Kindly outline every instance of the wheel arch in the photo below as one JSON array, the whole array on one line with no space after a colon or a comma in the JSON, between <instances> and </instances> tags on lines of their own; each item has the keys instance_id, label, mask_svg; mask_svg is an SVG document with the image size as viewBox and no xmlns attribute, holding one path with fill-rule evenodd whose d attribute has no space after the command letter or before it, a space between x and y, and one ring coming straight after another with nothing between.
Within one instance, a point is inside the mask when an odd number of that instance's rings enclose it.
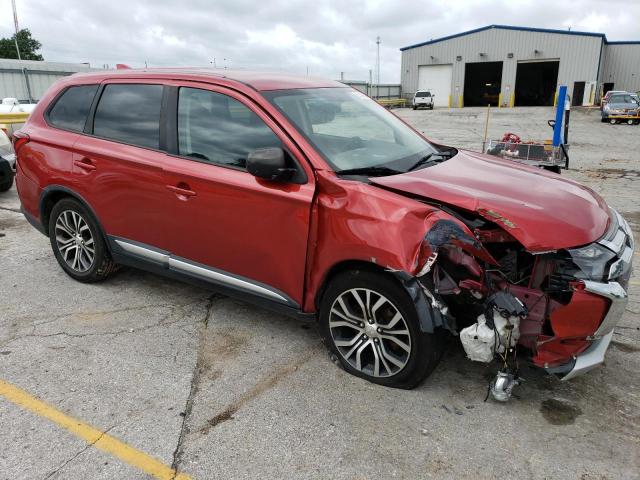
<instances>
[{"instance_id":1,"label":"wheel arch","mask_svg":"<svg viewBox=\"0 0 640 480\"><path fill-rule=\"evenodd\" d=\"M49 236L49 217L54 206L60 201L66 198L71 198L79 202L89 211L96 223L104 241L110 253L110 245L101 222L95 211L87 201L78 193L67 187L59 185L51 185L44 188L40 200L39 210L41 222L45 235Z\"/></svg>"},{"instance_id":2,"label":"wheel arch","mask_svg":"<svg viewBox=\"0 0 640 480\"><path fill-rule=\"evenodd\" d=\"M326 272L322 281L315 295L314 304L317 310L319 310L320 304L329 284L333 278L347 271L362 270L383 274L389 278L397 280L395 276L391 275L389 271L377 264L361 260L351 259L353 260L344 260L335 264Z\"/></svg>"},{"instance_id":3,"label":"wheel arch","mask_svg":"<svg viewBox=\"0 0 640 480\"><path fill-rule=\"evenodd\" d=\"M379 273L390 279L404 289L415 306L421 331L433 334L437 329L449 330L452 334L455 330L455 322L451 323L446 319L447 315L433 304L424 293L419 280L415 277L403 271L393 271L374 263L361 260L345 260L337 263L328 270L315 297L315 302L316 311L319 312L323 296L332 279L338 275L347 271L362 270Z\"/></svg>"}]
</instances>

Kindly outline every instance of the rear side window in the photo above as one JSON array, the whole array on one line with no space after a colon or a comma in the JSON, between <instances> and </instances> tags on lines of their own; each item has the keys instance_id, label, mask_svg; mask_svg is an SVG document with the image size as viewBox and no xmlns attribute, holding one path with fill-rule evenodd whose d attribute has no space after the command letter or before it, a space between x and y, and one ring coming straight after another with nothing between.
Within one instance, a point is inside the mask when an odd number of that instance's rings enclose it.
<instances>
[{"instance_id":1,"label":"rear side window","mask_svg":"<svg viewBox=\"0 0 640 480\"><path fill-rule=\"evenodd\" d=\"M106 85L97 107L94 120L94 135L134 145L156 149L159 149L161 103L163 89L163 85L117 84Z\"/></svg>"},{"instance_id":2,"label":"rear side window","mask_svg":"<svg viewBox=\"0 0 640 480\"><path fill-rule=\"evenodd\" d=\"M418 97L431 97L431 93L429 92L417 92L415 96Z\"/></svg>"},{"instance_id":3,"label":"rear side window","mask_svg":"<svg viewBox=\"0 0 640 480\"><path fill-rule=\"evenodd\" d=\"M84 130L85 124L93 99L98 88L98 85L87 85L68 88L58 99L48 114L48 120L51 125L64 129L80 132Z\"/></svg>"},{"instance_id":4,"label":"rear side window","mask_svg":"<svg viewBox=\"0 0 640 480\"><path fill-rule=\"evenodd\" d=\"M240 102L223 94L185 87L180 89L178 108L178 134L180 155L222 165L245 168L248 153L255 149L282 146L280 140L270 128L263 122L259 116Z\"/></svg>"}]
</instances>

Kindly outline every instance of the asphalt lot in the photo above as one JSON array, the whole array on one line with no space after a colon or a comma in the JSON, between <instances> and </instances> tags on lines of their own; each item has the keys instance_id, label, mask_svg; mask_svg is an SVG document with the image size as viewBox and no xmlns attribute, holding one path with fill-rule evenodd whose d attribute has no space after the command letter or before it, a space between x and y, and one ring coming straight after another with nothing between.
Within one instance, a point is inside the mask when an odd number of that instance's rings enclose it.
<instances>
[{"instance_id":1,"label":"asphalt lot","mask_svg":"<svg viewBox=\"0 0 640 480\"><path fill-rule=\"evenodd\" d=\"M524 369L526 383L517 390L519 397L507 404L483 402L491 370L466 360L461 347L454 340L434 374L415 391L389 390L350 376L330 363L314 324L305 324L187 285L134 270L123 270L102 285L86 285L74 282L57 266L47 239L27 224L19 210L19 201L15 189L0 195L0 381L19 388L56 410L74 418L194 479L241 478L405 478L640 479L640 276L633 275L630 302L602 368L564 384L534 369ZM0 479L130 479L153 478L96 442L86 440L37 413L0 395ZM640 126L600 124L598 112L573 111L571 120L572 170L562 173L591 186L628 219L640 239ZM460 110L397 111L404 118L438 142L478 150L481 144L486 109L469 108ZM551 138L546 119L554 117L551 108L493 109L489 136L499 137L508 130L526 139Z\"/></svg>"}]
</instances>

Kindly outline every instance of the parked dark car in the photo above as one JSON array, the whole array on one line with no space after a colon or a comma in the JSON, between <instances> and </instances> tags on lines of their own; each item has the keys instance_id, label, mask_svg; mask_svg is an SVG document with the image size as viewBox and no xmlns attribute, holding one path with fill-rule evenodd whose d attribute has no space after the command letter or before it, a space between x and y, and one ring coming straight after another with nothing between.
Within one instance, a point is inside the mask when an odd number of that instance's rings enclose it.
<instances>
[{"instance_id":1,"label":"parked dark car","mask_svg":"<svg viewBox=\"0 0 640 480\"><path fill-rule=\"evenodd\" d=\"M0 129L0 193L8 190L12 187L14 180L15 160L15 156L11 141L6 133Z\"/></svg>"},{"instance_id":2,"label":"parked dark car","mask_svg":"<svg viewBox=\"0 0 640 480\"><path fill-rule=\"evenodd\" d=\"M433 143L367 96L341 83L305 77L240 71L161 69L105 71L75 75L59 81L46 93L13 143L17 156L17 187L27 221L49 237L55 257L66 274L81 282L103 281L123 264L212 288L293 316L318 319L331 355L350 373L387 386L412 388L434 369L440 358L447 334L466 332L462 343L470 358L488 361L499 355L510 368L518 348L536 365L567 380L600 364L626 303L634 241L628 223L595 192L569 179L502 159Z\"/></svg>"}]
</instances>

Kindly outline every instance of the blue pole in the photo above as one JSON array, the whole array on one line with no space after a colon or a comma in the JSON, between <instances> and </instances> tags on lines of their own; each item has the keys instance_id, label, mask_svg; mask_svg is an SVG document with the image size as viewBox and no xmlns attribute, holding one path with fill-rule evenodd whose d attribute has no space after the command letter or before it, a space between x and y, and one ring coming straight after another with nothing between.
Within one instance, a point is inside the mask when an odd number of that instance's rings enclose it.
<instances>
[{"instance_id":1,"label":"blue pole","mask_svg":"<svg viewBox=\"0 0 640 480\"><path fill-rule=\"evenodd\" d=\"M556 104L556 113L554 129L553 140L553 145L558 146L563 143L563 124L565 104L567 92L567 86L563 85L559 87L557 99Z\"/></svg>"}]
</instances>

